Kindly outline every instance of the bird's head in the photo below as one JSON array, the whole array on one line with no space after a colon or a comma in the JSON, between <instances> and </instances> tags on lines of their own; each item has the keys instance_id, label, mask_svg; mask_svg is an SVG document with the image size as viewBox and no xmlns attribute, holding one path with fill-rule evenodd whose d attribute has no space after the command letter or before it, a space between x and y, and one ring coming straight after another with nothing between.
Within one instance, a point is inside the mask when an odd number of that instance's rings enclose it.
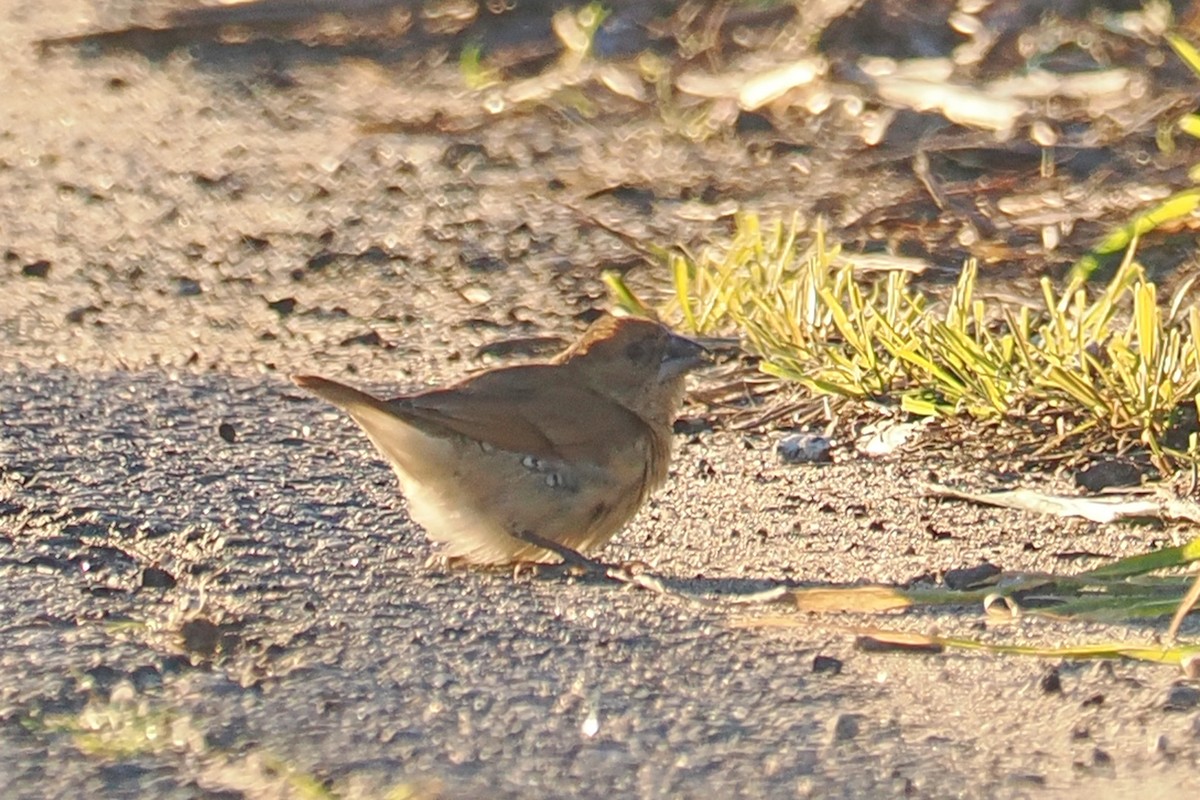
<instances>
[{"instance_id":1,"label":"bird's head","mask_svg":"<svg viewBox=\"0 0 1200 800\"><path fill-rule=\"evenodd\" d=\"M567 365L595 391L614 400L650 422L670 422L682 397L684 376L691 370L709 361L707 350L695 341L673 333L661 324L646 319L605 315L592 324L579 339L556 359L557 363Z\"/></svg>"}]
</instances>

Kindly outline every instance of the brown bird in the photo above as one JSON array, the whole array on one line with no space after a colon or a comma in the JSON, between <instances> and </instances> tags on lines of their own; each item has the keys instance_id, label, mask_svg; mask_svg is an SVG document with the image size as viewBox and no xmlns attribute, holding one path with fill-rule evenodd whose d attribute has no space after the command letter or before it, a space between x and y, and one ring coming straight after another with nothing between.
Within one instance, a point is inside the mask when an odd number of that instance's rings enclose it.
<instances>
[{"instance_id":1,"label":"brown bird","mask_svg":"<svg viewBox=\"0 0 1200 800\"><path fill-rule=\"evenodd\" d=\"M443 556L480 565L549 561L556 554L565 561L601 547L627 522L667 475L674 415L682 399L685 374L706 360L704 347L649 320L604 316L591 325L580 339L551 361L491 369L444 388L383 400L343 384L316 376L293 375L294 383L348 412L392 465L413 518L436 541L444 543Z\"/></svg>"}]
</instances>

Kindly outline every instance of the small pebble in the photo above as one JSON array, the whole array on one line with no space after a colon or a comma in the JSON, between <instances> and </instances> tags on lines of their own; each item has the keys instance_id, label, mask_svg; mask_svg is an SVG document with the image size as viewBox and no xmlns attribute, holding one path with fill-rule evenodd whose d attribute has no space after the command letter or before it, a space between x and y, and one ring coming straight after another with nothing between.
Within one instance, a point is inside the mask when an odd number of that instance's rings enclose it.
<instances>
[{"instance_id":1,"label":"small pebble","mask_svg":"<svg viewBox=\"0 0 1200 800\"><path fill-rule=\"evenodd\" d=\"M1001 573L1001 569L996 565L985 562L972 567L947 570L943 576L943 582L947 588L957 591L978 587L983 584L989 579Z\"/></svg>"},{"instance_id":2,"label":"small pebble","mask_svg":"<svg viewBox=\"0 0 1200 800\"><path fill-rule=\"evenodd\" d=\"M297 300L293 297L286 297L273 301L268 301L267 306L281 316L287 316L293 313L297 306Z\"/></svg>"},{"instance_id":3,"label":"small pebble","mask_svg":"<svg viewBox=\"0 0 1200 800\"><path fill-rule=\"evenodd\" d=\"M42 279L46 278L52 264L46 260L37 260L22 267L22 276Z\"/></svg>"},{"instance_id":4,"label":"small pebble","mask_svg":"<svg viewBox=\"0 0 1200 800\"><path fill-rule=\"evenodd\" d=\"M1175 684L1168 689L1163 706L1164 710L1171 711L1187 711L1196 708L1200 703L1200 688L1185 684Z\"/></svg>"},{"instance_id":5,"label":"small pebble","mask_svg":"<svg viewBox=\"0 0 1200 800\"><path fill-rule=\"evenodd\" d=\"M1063 691L1060 673L1058 667L1053 667L1046 672L1039 681L1039 685L1043 693L1048 694L1056 694L1061 695Z\"/></svg>"},{"instance_id":6,"label":"small pebble","mask_svg":"<svg viewBox=\"0 0 1200 800\"><path fill-rule=\"evenodd\" d=\"M832 742L848 741L857 737L860 733L862 716L857 714L847 714L839 714L834 720L831 729L831 738Z\"/></svg>"},{"instance_id":7,"label":"small pebble","mask_svg":"<svg viewBox=\"0 0 1200 800\"><path fill-rule=\"evenodd\" d=\"M830 656L818 655L813 658L812 672L819 674L831 674L836 675L841 673L843 666L843 662L839 659Z\"/></svg>"},{"instance_id":8,"label":"small pebble","mask_svg":"<svg viewBox=\"0 0 1200 800\"><path fill-rule=\"evenodd\" d=\"M157 588L168 589L173 588L176 584L176 579L168 572L162 569L155 567L147 567L142 571L141 582L142 588Z\"/></svg>"},{"instance_id":9,"label":"small pebble","mask_svg":"<svg viewBox=\"0 0 1200 800\"><path fill-rule=\"evenodd\" d=\"M206 656L212 655L216 650L220 640L220 628L207 618L196 618L184 622L180 629L184 647L189 651Z\"/></svg>"},{"instance_id":10,"label":"small pebble","mask_svg":"<svg viewBox=\"0 0 1200 800\"><path fill-rule=\"evenodd\" d=\"M1107 459L1090 465L1075 475L1075 484L1080 487L1090 492L1098 492L1106 488L1130 486L1136 486L1140 484L1145 473L1145 469L1138 467L1134 462L1114 459Z\"/></svg>"},{"instance_id":11,"label":"small pebble","mask_svg":"<svg viewBox=\"0 0 1200 800\"><path fill-rule=\"evenodd\" d=\"M777 444L776 451L782 462L791 464L828 462L832 460L831 454L832 442L829 438L821 435L809 433L795 433L785 437Z\"/></svg>"},{"instance_id":12,"label":"small pebble","mask_svg":"<svg viewBox=\"0 0 1200 800\"><path fill-rule=\"evenodd\" d=\"M186 297L197 296L203 293L202 285L197 281L188 277L179 277L176 279L177 287L177 294L182 297Z\"/></svg>"}]
</instances>

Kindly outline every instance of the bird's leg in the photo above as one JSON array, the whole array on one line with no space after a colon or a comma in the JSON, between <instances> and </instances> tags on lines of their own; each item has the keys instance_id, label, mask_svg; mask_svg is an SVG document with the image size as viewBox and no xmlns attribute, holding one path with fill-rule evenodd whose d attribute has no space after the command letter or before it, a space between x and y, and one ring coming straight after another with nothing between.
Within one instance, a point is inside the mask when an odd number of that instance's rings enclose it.
<instances>
[{"instance_id":1,"label":"bird's leg","mask_svg":"<svg viewBox=\"0 0 1200 800\"><path fill-rule=\"evenodd\" d=\"M449 556L439 551L436 551L428 557L424 563L424 570L449 571L463 569L470 566L469 562L464 558L460 556Z\"/></svg>"},{"instance_id":2,"label":"bird's leg","mask_svg":"<svg viewBox=\"0 0 1200 800\"><path fill-rule=\"evenodd\" d=\"M450 558L439 551L435 551L427 558L424 564L424 569L427 570L447 571L450 567Z\"/></svg>"},{"instance_id":3,"label":"bird's leg","mask_svg":"<svg viewBox=\"0 0 1200 800\"><path fill-rule=\"evenodd\" d=\"M610 566L602 561L590 558L572 548L546 538L527 530L519 530L511 534L515 538L532 545L549 551L559 556L562 560L562 565L575 567L587 573L609 578Z\"/></svg>"},{"instance_id":4,"label":"bird's leg","mask_svg":"<svg viewBox=\"0 0 1200 800\"><path fill-rule=\"evenodd\" d=\"M584 573L619 583L639 587L663 595L681 596L677 592L667 589L658 577L646 571L644 562L633 562L617 565L610 565L598 559L589 558L576 550L531 532L523 531L510 533L515 538L559 555L563 563L553 566L579 569ZM520 564L514 568L514 579L520 575ZM698 602L707 603L708 601L698 598L687 598Z\"/></svg>"}]
</instances>

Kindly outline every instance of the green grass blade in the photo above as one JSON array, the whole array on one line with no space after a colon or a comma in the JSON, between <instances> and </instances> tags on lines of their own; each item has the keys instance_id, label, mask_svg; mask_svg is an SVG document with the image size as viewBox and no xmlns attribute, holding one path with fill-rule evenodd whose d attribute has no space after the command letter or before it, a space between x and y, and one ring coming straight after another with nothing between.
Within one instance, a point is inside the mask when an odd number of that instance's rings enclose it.
<instances>
[{"instance_id":1,"label":"green grass blade","mask_svg":"<svg viewBox=\"0 0 1200 800\"><path fill-rule=\"evenodd\" d=\"M1084 577L1107 578L1126 577L1143 574L1157 570L1182 567L1193 561L1200 559L1200 536L1182 545L1162 549L1121 559L1115 562L1081 573Z\"/></svg>"}]
</instances>

